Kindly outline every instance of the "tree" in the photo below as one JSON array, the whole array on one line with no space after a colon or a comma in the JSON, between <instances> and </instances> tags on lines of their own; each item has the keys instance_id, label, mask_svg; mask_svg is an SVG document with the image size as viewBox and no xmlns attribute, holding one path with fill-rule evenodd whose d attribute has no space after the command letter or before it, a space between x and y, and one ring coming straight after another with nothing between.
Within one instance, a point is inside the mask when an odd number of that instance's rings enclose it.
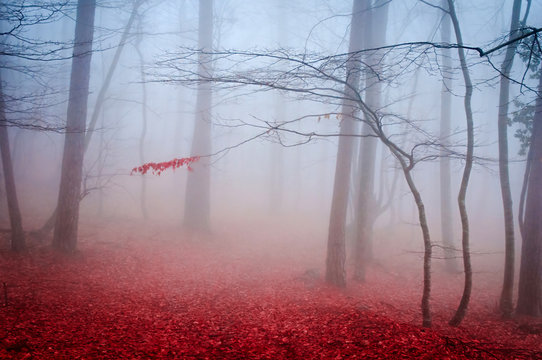
<instances>
[{"instance_id":1,"label":"tree","mask_svg":"<svg viewBox=\"0 0 542 360\"><path fill-rule=\"evenodd\" d=\"M58 250L64 252L72 252L76 250L82 175L85 144L85 135L90 74L90 66L92 55L92 50L94 27L94 19L96 4L96 0L78 0L73 54L67 116L66 130L58 202L53 241L53 246Z\"/></svg>"},{"instance_id":2,"label":"tree","mask_svg":"<svg viewBox=\"0 0 542 360\"><path fill-rule=\"evenodd\" d=\"M542 76L539 76L538 92L536 98L529 152L526 166L528 170L525 178L527 187L526 192L524 217L520 222L522 229L522 238L521 261L519 275L517 314L536 316L542 316L542 224L540 220L542 216L542 164L541 160L542 154Z\"/></svg>"},{"instance_id":3,"label":"tree","mask_svg":"<svg viewBox=\"0 0 542 360\"><path fill-rule=\"evenodd\" d=\"M188 174L185 196L184 226L195 231L208 231L210 226L210 163L208 159L203 159L194 166L194 171ZM211 83L207 82L198 83L196 106L196 115L191 152L192 156L211 153L211 117L212 95ZM198 74L200 78L207 78L212 76L212 53L211 55L213 32L213 0L200 0L199 5L199 47L202 51L198 63Z\"/></svg>"},{"instance_id":4,"label":"tree","mask_svg":"<svg viewBox=\"0 0 542 360\"><path fill-rule=\"evenodd\" d=\"M284 173L284 159L283 148L280 143L280 137L277 145L273 144L271 149L270 190L270 213L275 215L280 212L283 205ZM277 3L277 21L276 25L277 35L277 41L278 47L287 47L288 13L286 9L287 2L283 0ZM282 94L278 93L275 96L275 101L274 110L277 123L284 121L286 114L286 109L287 105Z\"/></svg>"},{"instance_id":5,"label":"tree","mask_svg":"<svg viewBox=\"0 0 542 360\"><path fill-rule=\"evenodd\" d=\"M508 134L507 130L508 122L509 92L510 82L509 77L513 62L518 42L514 42L506 47L505 58L501 66L498 119L499 166L499 174L504 214L505 242L505 256L504 277L500 301L500 310L505 317L511 316L513 309L514 265L515 253L513 207L509 176L508 163ZM520 24L520 19L521 0L514 0L509 36L509 41L517 36Z\"/></svg>"},{"instance_id":6,"label":"tree","mask_svg":"<svg viewBox=\"0 0 542 360\"><path fill-rule=\"evenodd\" d=\"M145 145L145 139L147 131L147 89L146 82L144 57L140 47L142 39L142 25L143 19L141 15L140 15L138 23L138 34L135 45L135 48L139 58L140 68L142 98L141 102L142 126L139 142L139 156L141 164L145 163L144 149ZM147 203L146 200L147 195L146 178L142 176L141 183L141 190L140 197L142 214L144 219L148 219Z\"/></svg>"},{"instance_id":7,"label":"tree","mask_svg":"<svg viewBox=\"0 0 542 360\"><path fill-rule=\"evenodd\" d=\"M4 181L5 185L5 192L8 205L8 212L10 221L11 233L11 249L16 252L24 250L26 246L23 230L21 213L20 212L16 189L11 155L10 150L8 130L8 125L6 119L2 80L0 76L0 151L2 160Z\"/></svg>"},{"instance_id":8,"label":"tree","mask_svg":"<svg viewBox=\"0 0 542 360\"><path fill-rule=\"evenodd\" d=\"M336 164L328 234L326 268L326 282L341 287L346 287L345 258L345 238L346 216L348 201L348 195L353 149L353 139L346 135L354 133L355 125L354 119L358 110L355 104L352 100L359 89L361 58L360 52L361 48L363 1L359 0L354 0L353 5L349 45L349 55L346 65L346 78L344 88L345 97L342 104L340 130L341 137L339 139Z\"/></svg>"},{"instance_id":9,"label":"tree","mask_svg":"<svg viewBox=\"0 0 542 360\"><path fill-rule=\"evenodd\" d=\"M376 153L378 141L373 135L370 124L362 124L359 153L359 179L357 179L359 188L355 214L355 234L354 257L354 280L364 281L367 263L372 257L373 226L378 214L377 208L378 204L374 192ZM368 8L365 9L364 40L366 48L376 48L385 44L388 12L388 2L378 0L373 3L368 2ZM377 109L381 108L382 84L378 77L370 76L365 91L365 100L370 108ZM379 63L378 57L368 56L364 63L375 73L381 73L383 65Z\"/></svg>"},{"instance_id":10,"label":"tree","mask_svg":"<svg viewBox=\"0 0 542 360\"><path fill-rule=\"evenodd\" d=\"M465 164L457 200L459 209L462 227L462 249L465 281L464 282L464 288L460 303L454 315L450 321L450 325L454 326L458 326L461 322L466 314L472 289L472 268L470 259L469 222L465 201L471 171L473 162L474 142L474 129L472 107L471 103L472 99L473 87L466 58L464 49L461 47L463 44L462 36L453 0L448 0L448 11L452 22L458 46L458 53L465 85L464 107L465 111L467 127L467 148L465 160Z\"/></svg>"},{"instance_id":11,"label":"tree","mask_svg":"<svg viewBox=\"0 0 542 360\"><path fill-rule=\"evenodd\" d=\"M455 260L454 242L453 238L451 188L451 160L444 149L441 151L440 164L440 203L441 233L444 250L445 264L447 272L453 272L457 271L457 264ZM442 71L443 75L442 82L440 123L440 142L445 146L450 146L451 126L452 77L451 70L452 66L451 61L451 49L442 49ZM451 25L449 15L444 15L440 28L441 34L441 39L443 43L450 43L450 37ZM448 8L447 0L442 0L442 6L445 10Z\"/></svg>"}]
</instances>

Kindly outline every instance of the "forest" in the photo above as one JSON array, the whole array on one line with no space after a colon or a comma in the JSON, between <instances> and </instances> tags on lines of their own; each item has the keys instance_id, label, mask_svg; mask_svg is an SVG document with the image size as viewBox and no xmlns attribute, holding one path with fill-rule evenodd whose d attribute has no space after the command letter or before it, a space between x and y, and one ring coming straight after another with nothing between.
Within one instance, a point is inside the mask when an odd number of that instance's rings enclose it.
<instances>
[{"instance_id":1,"label":"forest","mask_svg":"<svg viewBox=\"0 0 542 360\"><path fill-rule=\"evenodd\" d=\"M0 359L409 359L542 359L542 0L264 0L5 0L0 7Z\"/></svg>"}]
</instances>

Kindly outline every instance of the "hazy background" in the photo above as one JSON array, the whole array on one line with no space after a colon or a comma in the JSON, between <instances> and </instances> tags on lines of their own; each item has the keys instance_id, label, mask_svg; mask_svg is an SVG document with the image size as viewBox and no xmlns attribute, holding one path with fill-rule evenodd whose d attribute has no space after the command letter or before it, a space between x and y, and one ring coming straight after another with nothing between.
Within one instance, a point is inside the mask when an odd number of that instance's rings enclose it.
<instances>
[{"instance_id":1,"label":"hazy background","mask_svg":"<svg viewBox=\"0 0 542 360\"><path fill-rule=\"evenodd\" d=\"M141 220L140 192L142 175L129 175L132 168L140 165L139 146L142 123L142 83L139 58L134 46L139 35L146 77L148 126L144 144L144 162L157 162L189 156L195 114L195 91L193 86L158 81L163 69L158 61L172 58L182 47L197 48L198 1L150 1L144 3L121 57L85 161L86 186L93 189L81 203L81 223L103 219L110 221ZM314 138L307 144L281 148L280 174L273 154L282 145L261 137L212 158L211 203L213 228L222 229L263 222L287 229L298 227L323 246L326 240L338 138ZM297 1L274 0L263 1L215 0L214 39L216 49L259 50L287 49L295 53L337 54L347 51L352 2L336 1ZM504 235L500 192L497 169L497 133L498 76L484 60L470 69L476 86L473 101L476 146L475 155L486 160L475 164L467 197L471 220L473 252L502 252ZM16 179L25 228L30 229L41 226L56 205L63 143L63 132L36 131L13 127L10 132ZM293 95L271 91L254 93L250 89L237 91L217 88L213 96L213 152L237 145L258 131L250 126L233 126L243 122L254 125L262 121L288 120L308 114L336 112L338 107L301 100ZM35 119L61 126L65 120L71 60L58 60L40 64L37 74L31 76L13 69L26 63L21 59L5 59L5 93L14 98L26 94L44 94L36 104L13 101L8 116ZM407 113L409 98L414 97L411 114L427 132L438 134L441 80L436 69L421 69L415 88L415 72L406 73L384 89L383 103L396 113ZM100 1L97 11L89 106L89 116L131 10L131 3L123 1ZM508 32L512 1L457 1L456 6L466 44L486 48L493 46ZM422 248L414 203L400 174L390 210L381 215L375 226L377 247L392 244L396 250ZM417 1L392 1L389 10L387 44L414 41L441 41L438 27L441 16L437 10ZM156 176L146 174L149 222L181 226L187 170L182 168ZM414 173L425 201L433 238L440 241L438 160L418 165ZM31 35L41 39L71 41L74 31L74 8L59 20L30 28ZM464 87L460 71L454 73L452 128L458 142L465 143L463 99ZM389 152L378 145L376 185L388 193L397 165ZM516 206L523 175L524 157L518 155L519 144L510 128L511 184ZM300 130L333 133L338 132L339 121L333 117L304 121L296 125ZM455 200L463 164L455 159L452 163L452 189ZM542 3L534 0L528 23L540 24ZM278 175L281 183L281 197L273 199L271 190ZM6 204L2 200L0 216L2 227L8 227ZM305 141L302 137L285 134L283 140L290 145ZM459 220L454 202L454 230L459 244ZM515 61L513 77L521 76L523 64ZM502 61L502 53L491 58L498 66ZM520 94L519 86L512 86L512 97ZM476 53L470 53L469 61L476 61ZM71 49L67 49L63 55L69 58ZM459 65L454 52L454 68Z\"/></svg>"}]
</instances>

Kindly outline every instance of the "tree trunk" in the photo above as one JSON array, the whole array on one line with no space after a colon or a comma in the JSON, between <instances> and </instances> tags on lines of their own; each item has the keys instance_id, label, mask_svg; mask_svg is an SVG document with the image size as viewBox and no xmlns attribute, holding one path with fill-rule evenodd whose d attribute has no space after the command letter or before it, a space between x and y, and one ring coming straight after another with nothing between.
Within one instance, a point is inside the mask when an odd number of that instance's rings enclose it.
<instances>
[{"instance_id":1,"label":"tree trunk","mask_svg":"<svg viewBox=\"0 0 542 360\"><path fill-rule=\"evenodd\" d=\"M211 134L212 92L211 83L207 79L212 76L212 55L208 52L212 51L213 28L213 0L200 0L199 5L199 48L202 52L199 55L198 73L201 80L198 84L196 106L196 115L191 153L191 156L204 156L211 154ZM188 174L186 189L185 200L184 226L195 231L208 231L210 226L210 160L205 157L192 166L194 170Z\"/></svg>"},{"instance_id":2,"label":"tree trunk","mask_svg":"<svg viewBox=\"0 0 542 360\"><path fill-rule=\"evenodd\" d=\"M423 276L423 288L421 305L422 315L422 325L425 327L432 327L432 317L430 305L431 285L431 267L432 247L425 209L421 196L415 185L411 175L410 169L404 166L403 167L404 175L415 202L418 212L418 218L420 222L424 244Z\"/></svg>"},{"instance_id":3,"label":"tree trunk","mask_svg":"<svg viewBox=\"0 0 542 360\"><path fill-rule=\"evenodd\" d=\"M466 314L472 289L472 270L470 258L469 229L469 224L468 215L465 203L467 189L473 161L474 138L473 121L473 117L471 104L473 88L463 48L458 48L458 52L466 89L464 101L464 105L467 125L467 150L463 175L458 196L458 204L462 227L462 250L465 276L463 294L459 305L454 315L449 324L453 326L458 326L461 322ZM463 45L462 36L454 6L453 0L448 0L448 7L458 45Z\"/></svg>"},{"instance_id":4,"label":"tree trunk","mask_svg":"<svg viewBox=\"0 0 542 360\"><path fill-rule=\"evenodd\" d=\"M356 112L356 107L353 101L355 92L357 92L360 79L360 53L350 55L346 66L347 74L345 90L345 99L342 105L342 116L340 126L340 134L338 146L333 193L331 207L330 219L328 236L326 266L326 282L339 287L346 287L345 260L345 233L349 186L353 149L353 138L349 135L354 133L355 125L353 118ZM352 53L361 50L362 15L364 7L364 0L354 0L353 6L350 35L349 52Z\"/></svg>"},{"instance_id":5,"label":"tree trunk","mask_svg":"<svg viewBox=\"0 0 542 360\"><path fill-rule=\"evenodd\" d=\"M509 176L508 162L508 118L509 90L510 82L508 78L513 62L518 42L515 42L507 46L505 57L501 67L500 89L499 100L498 123L499 163L499 173L504 215L505 241L505 254L504 277L500 301L500 310L503 316L510 317L513 311L514 265L515 256L514 233L513 207ZM509 37L510 41L515 36L519 27L519 23L521 4L521 0L514 0L512 16Z\"/></svg>"},{"instance_id":6,"label":"tree trunk","mask_svg":"<svg viewBox=\"0 0 542 360\"><path fill-rule=\"evenodd\" d=\"M140 49L140 45L142 38L142 19L140 16L139 21L139 29L135 47L140 61L140 71L142 90L142 127L139 142L139 158L140 164L144 164L145 160L144 151L145 139L147 131L147 96L146 81L144 65L144 57ZM146 199L147 196L146 177L142 175L141 180L141 185L140 202L142 214L144 219L148 219L148 215Z\"/></svg>"},{"instance_id":7,"label":"tree trunk","mask_svg":"<svg viewBox=\"0 0 542 360\"><path fill-rule=\"evenodd\" d=\"M86 151L89 145L102 107L105 101L105 96L110 85L121 55L130 34L130 31L137 15L137 11L139 7L143 2L143 0L136 0L133 5L132 11L123 32L112 61L107 73L104 81L98 93L96 101L89 123L85 136L84 143L84 150Z\"/></svg>"},{"instance_id":8,"label":"tree trunk","mask_svg":"<svg viewBox=\"0 0 542 360\"><path fill-rule=\"evenodd\" d=\"M271 176L269 177L271 182L270 187L270 214L276 215L281 212L283 205L284 179L284 150L281 144L271 143ZM287 0L282 0L278 2L276 29L277 33L277 43L279 49L287 48L288 30L288 14L286 10L287 4ZM286 103L283 96L280 92L275 92L275 115L277 124L285 121L286 113Z\"/></svg>"},{"instance_id":9,"label":"tree trunk","mask_svg":"<svg viewBox=\"0 0 542 360\"><path fill-rule=\"evenodd\" d=\"M66 131L58 202L53 241L53 245L58 251L71 252L76 251L78 222L85 140L85 133L92 49L95 11L96 4L95 0L78 0L77 13L69 95Z\"/></svg>"},{"instance_id":10,"label":"tree trunk","mask_svg":"<svg viewBox=\"0 0 542 360\"><path fill-rule=\"evenodd\" d=\"M519 314L538 317L542 315L542 197L542 95L542 77L539 78L538 94L533 122L533 127L530 145L530 156L528 160L530 168L525 208L525 215L523 223L523 237L521 255L521 262L519 276L519 282L517 312Z\"/></svg>"},{"instance_id":11,"label":"tree trunk","mask_svg":"<svg viewBox=\"0 0 542 360\"><path fill-rule=\"evenodd\" d=\"M425 327L432 327L432 316L430 304L430 299L432 283L431 274L432 244L424 204L421 195L418 190L412 177L411 172L414 165L414 158L409 158L410 164L406 162L404 155L394 143L389 140L380 130L379 137L385 146L386 146L399 162L409 189L414 199L418 214L418 218L423 239L424 247L423 270L423 288L421 304L422 316L422 325Z\"/></svg>"},{"instance_id":12,"label":"tree trunk","mask_svg":"<svg viewBox=\"0 0 542 360\"><path fill-rule=\"evenodd\" d=\"M452 273L457 272L457 265L454 241L453 238L453 225L451 186L451 162L447 152L443 149L440 160L440 205L441 231L442 243L444 248L445 268L447 272ZM451 60L451 49L442 49L442 67L443 77L442 81L441 104L440 133L440 141L443 146L448 146L451 133L451 106L452 98L451 91L452 87ZM450 43L451 22L449 16L444 16L441 25L441 39L443 43ZM443 0L443 8L447 8L447 0Z\"/></svg>"},{"instance_id":13,"label":"tree trunk","mask_svg":"<svg viewBox=\"0 0 542 360\"><path fill-rule=\"evenodd\" d=\"M184 87L179 86L177 92L178 90L178 97L177 108L179 117L175 124L174 136L173 153L178 154L182 152L183 135L184 131L183 126L185 123L185 116L183 115L185 106L183 102L186 97L184 94L186 90ZM187 0L179 0L179 35L180 45L182 46L183 35L186 30L187 12Z\"/></svg>"},{"instance_id":14,"label":"tree trunk","mask_svg":"<svg viewBox=\"0 0 542 360\"><path fill-rule=\"evenodd\" d=\"M280 213L282 209L283 199L283 187L284 175L283 171L284 165L283 149L281 144L277 143L271 143L271 167L270 182L271 180L270 189L270 207L269 209L271 214L276 215ZM281 95L277 93L275 100L275 110L277 123L283 122L285 119L285 109L286 105Z\"/></svg>"},{"instance_id":15,"label":"tree trunk","mask_svg":"<svg viewBox=\"0 0 542 360\"><path fill-rule=\"evenodd\" d=\"M373 258L373 229L377 205L374 192L376 152L378 142L374 132L368 124L363 124L359 152L359 188L356 206L356 236L354 250L354 279L358 281L364 281L367 263ZM365 9L368 13L364 24L366 48L375 48L385 44L388 13L388 3L376 0L372 9ZM379 79L374 76L367 81L366 102L371 109L379 109L381 105L382 84ZM373 59L369 56L367 62L375 73L379 73L382 67L378 59Z\"/></svg>"},{"instance_id":16,"label":"tree trunk","mask_svg":"<svg viewBox=\"0 0 542 360\"><path fill-rule=\"evenodd\" d=\"M5 187L5 192L7 200L11 231L11 250L17 252L22 251L26 248L21 215L18 202L12 160L10 151L8 130L5 112L5 106L3 93L2 80L0 76L0 149L2 161Z\"/></svg>"}]
</instances>

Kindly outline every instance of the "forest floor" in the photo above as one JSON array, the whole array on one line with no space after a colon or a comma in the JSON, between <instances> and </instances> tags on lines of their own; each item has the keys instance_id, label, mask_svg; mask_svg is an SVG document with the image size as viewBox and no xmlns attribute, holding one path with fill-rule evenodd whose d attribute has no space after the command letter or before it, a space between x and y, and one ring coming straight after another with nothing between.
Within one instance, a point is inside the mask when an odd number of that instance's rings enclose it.
<instances>
[{"instance_id":1,"label":"forest floor","mask_svg":"<svg viewBox=\"0 0 542 360\"><path fill-rule=\"evenodd\" d=\"M498 284L491 272L480 271L476 276L471 307L463 324L456 328L446 325L461 296L462 274L448 275L435 270L432 304L434 326L431 330L420 327L421 265L396 262L388 265L378 264L370 267L366 283L349 282L348 287L340 291L323 283L324 247L301 241L287 230L265 232L256 226L244 232L229 231L196 239L173 228L127 224L85 224L80 231L79 251L73 256L56 255L48 245L31 242L29 252L22 255L9 254L5 237L0 241L0 280L5 286L0 298L0 358L31 359L118 359L122 358L243 359L338 359L343 358L512 359L542 358L541 326L532 320L524 319L501 320L496 311Z\"/></svg>"}]
</instances>

